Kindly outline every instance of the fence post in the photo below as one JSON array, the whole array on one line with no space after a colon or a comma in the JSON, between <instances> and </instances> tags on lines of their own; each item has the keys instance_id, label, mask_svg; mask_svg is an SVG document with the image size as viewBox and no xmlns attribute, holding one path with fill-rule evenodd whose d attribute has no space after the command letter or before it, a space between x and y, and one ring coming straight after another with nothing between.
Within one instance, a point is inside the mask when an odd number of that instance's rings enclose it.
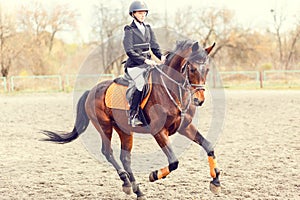
<instances>
[{"instance_id":1,"label":"fence post","mask_svg":"<svg viewBox=\"0 0 300 200\"><path fill-rule=\"evenodd\" d=\"M260 88L263 88L263 78L264 80L263 74L264 74L262 69L259 73L260 84Z\"/></svg>"},{"instance_id":2,"label":"fence post","mask_svg":"<svg viewBox=\"0 0 300 200\"><path fill-rule=\"evenodd\" d=\"M8 91L7 90L7 86L6 77L0 77L0 81L1 85L0 86L3 85L4 92Z\"/></svg>"},{"instance_id":3,"label":"fence post","mask_svg":"<svg viewBox=\"0 0 300 200\"><path fill-rule=\"evenodd\" d=\"M14 92L14 76L11 76L10 79L10 91Z\"/></svg>"}]
</instances>

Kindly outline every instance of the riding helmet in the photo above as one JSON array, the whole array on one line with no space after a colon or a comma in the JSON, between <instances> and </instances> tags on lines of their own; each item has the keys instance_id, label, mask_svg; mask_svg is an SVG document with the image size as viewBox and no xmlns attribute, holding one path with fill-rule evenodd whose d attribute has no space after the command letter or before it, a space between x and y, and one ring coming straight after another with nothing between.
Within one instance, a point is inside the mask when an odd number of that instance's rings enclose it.
<instances>
[{"instance_id":1,"label":"riding helmet","mask_svg":"<svg viewBox=\"0 0 300 200\"><path fill-rule=\"evenodd\" d=\"M136 0L138 1L133 1L130 6L129 9L129 15L132 16L133 12L138 11L146 11L148 15L148 8L145 2L141 1Z\"/></svg>"}]
</instances>

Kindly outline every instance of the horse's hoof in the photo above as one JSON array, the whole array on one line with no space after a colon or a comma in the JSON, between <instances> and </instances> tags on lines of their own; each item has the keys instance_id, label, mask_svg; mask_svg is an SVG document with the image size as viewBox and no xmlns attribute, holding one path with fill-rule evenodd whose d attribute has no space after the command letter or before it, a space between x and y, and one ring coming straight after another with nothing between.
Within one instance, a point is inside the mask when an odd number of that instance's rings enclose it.
<instances>
[{"instance_id":1,"label":"horse's hoof","mask_svg":"<svg viewBox=\"0 0 300 200\"><path fill-rule=\"evenodd\" d=\"M132 187L130 186L122 186L122 188L123 192L129 195L130 195L132 191Z\"/></svg>"},{"instance_id":2,"label":"horse's hoof","mask_svg":"<svg viewBox=\"0 0 300 200\"><path fill-rule=\"evenodd\" d=\"M149 176L149 180L150 182L154 182L155 180L153 176L153 172L151 172Z\"/></svg>"},{"instance_id":3,"label":"horse's hoof","mask_svg":"<svg viewBox=\"0 0 300 200\"><path fill-rule=\"evenodd\" d=\"M154 172L151 172L149 176L149 180L150 182L154 182L154 181L158 180L157 175L157 171L152 171Z\"/></svg>"},{"instance_id":4,"label":"horse's hoof","mask_svg":"<svg viewBox=\"0 0 300 200\"><path fill-rule=\"evenodd\" d=\"M221 193L221 188L220 184L215 185L211 180L210 185L210 190L213 194L217 195Z\"/></svg>"}]
</instances>

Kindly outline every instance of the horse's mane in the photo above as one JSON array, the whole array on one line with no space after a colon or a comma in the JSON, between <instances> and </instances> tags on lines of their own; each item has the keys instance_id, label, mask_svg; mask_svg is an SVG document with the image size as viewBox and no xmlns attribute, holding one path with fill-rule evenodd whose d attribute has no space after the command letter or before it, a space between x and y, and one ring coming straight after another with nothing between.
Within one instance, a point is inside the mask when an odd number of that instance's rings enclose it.
<instances>
[{"instance_id":1,"label":"horse's mane","mask_svg":"<svg viewBox=\"0 0 300 200\"><path fill-rule=\"evenodd\" d=\"M195 41L188 39L186 40L180 40L176 42L176 46L174 50L173 51L174 53L178 51L179 50L183 50L187 49L191 47Z\"/></svg>"},{"instance_id":2,"label":"horse's mane","mask_svg":"<svg viewBox=\"0 0 300 200\"><path fill-rule=\"evenodd\" d=\"M180 40L176 41L176 46L174 49L174 50L167 52L167 61L171 61L174 56L177 55L182 56L181 52L182 52L187 49L191 48L196 41L188 39L184 40ZM190 61L195 60L200 60L205 59L207 55L204 49L200 47L199 47L198 51L194 52L189 56L191 58L189 59Z\"/></svg>"}]
</instances>

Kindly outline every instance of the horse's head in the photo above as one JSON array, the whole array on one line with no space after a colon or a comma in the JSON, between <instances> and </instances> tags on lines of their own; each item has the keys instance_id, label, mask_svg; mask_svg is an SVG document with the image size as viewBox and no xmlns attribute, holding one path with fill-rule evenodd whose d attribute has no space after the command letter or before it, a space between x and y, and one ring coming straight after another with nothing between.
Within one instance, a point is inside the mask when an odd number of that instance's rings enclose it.
<instances>
[{"instance_id":1,"label":"horse's head","mask_svg":"<svg viewBox=\"0 0 300 200\"><path fill-rule=\"evenodd\" d=\"M185 40L177 43L175 51L170 54L166 64L176 70L176 71L181 73L184 78L188 83L192 92L193 104L197 106L201 106L205 99L205 95L204 95L206 79L209 70L208 59L208 55L211 51L215 45L215 43L209 47L204 49L200 47L198 43L190 40Z\"/></svg>"},{"instance_id":2,"label":"horse's head","mask_svg":"<svg viewBox=\"0 0 300 200\"><path fill-rule=\"evenodd\" d=\"M211 51L215 45L215 43L211 46L207 48L204 49L199 46L198 42L195 42L192 46L190 55L187 57L185 67L184 65L183 71L186 71L189 82L193 91L192 93L193 95L193 104L197 106L201 106L204 102L205 98L204 92L205 90L205 86L207 75L209 71L208 59L208 55Z\"/></svg>"}]
</instances>

